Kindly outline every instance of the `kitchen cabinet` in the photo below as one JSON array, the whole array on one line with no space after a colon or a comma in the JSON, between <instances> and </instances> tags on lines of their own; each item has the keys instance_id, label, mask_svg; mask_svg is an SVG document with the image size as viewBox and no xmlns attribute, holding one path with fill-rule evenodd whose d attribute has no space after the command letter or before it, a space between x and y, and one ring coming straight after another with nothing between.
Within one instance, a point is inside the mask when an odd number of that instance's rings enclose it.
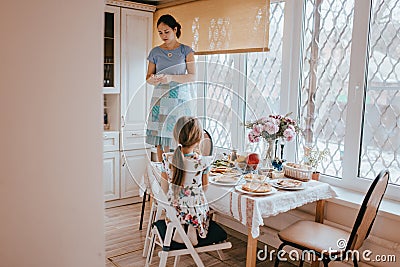
<instances>
[{"instance_id":1,"label":"kitchen cabinet","mask_svg":"<svg viewBox=\"0 0 400 267\"><path fill-rule=\"evenodd\" d=\"M146 169L147 163L149 160L147 156L149 150L139 149L137 150L124 151L121 155L121 166L122 166L120 175L121 179L120 190L121 198L134 197L139 195L139 191L140 189L139 184L141 183L143 175Z\"/></svg>"},{"instance_id":2,"label":"kitchen cabinet","mask_svg":"<svg viewBox=\"0 0 400 267\"><path fill-rule=\"evenodd\" d=\"M113 152L103 152L103 181L104 197L105 201L116 200L120 198L120 154L118 150Z\"/></svg>"},{"instance_id":3,"label":"kitchen cabinet","mask_svg":"<svg viewBox=\"0 0 400 267\"><path fill-rule=\"evenodd\" d=\"M121 114L123 117L124 124L123 126L125 131L139 130L144 129L148 107L148 100L152 97L148 93L148 87L145 79L147 71L147 56L152 47L152 35L153 21L152 14L147 12L142 12L135 10L129 10L123 9L121 13L121 30L123 33L121 46L122 56L121 62L123 82L121 94Z\"/></svg>"},{"instance_id":4,"label":"kitchen cabinet","mask_svg":"<svg viewBox=\"0 0 400 267\"><path fill-rule=\"evenodd\" d=\"M120 93L120 27L120 8L113 6L105 6L104 31L104 64L103 93Z\"/></svg>"},{"instance_id":5,"label":"kitchen cabinet","mask_svg":"<svg viewBox=\"0 0 400 267\"><path fill-rule=\"evenodd\" d=\"M105 18L104 81L103 93L104 101L104 132L103 136L104 146L104 175L103 179L106 207L121 205L140 201L139 192L139 184L143 176L148 159L147 154L151 147L145 143L145 126L150 103L151 93L148 89L145 78L147 70L147 56L152 47L153 15L156 7L125 1L106 1L107 5L105 9Z\"/></svg>"}]
</instances>

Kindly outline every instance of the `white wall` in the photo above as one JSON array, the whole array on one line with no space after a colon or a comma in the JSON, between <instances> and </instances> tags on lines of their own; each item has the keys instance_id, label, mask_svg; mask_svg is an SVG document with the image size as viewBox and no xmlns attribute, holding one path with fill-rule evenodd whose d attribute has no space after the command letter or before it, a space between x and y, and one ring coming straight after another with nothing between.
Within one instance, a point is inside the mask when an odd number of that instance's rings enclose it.
<instances>
[{"instance_id":1,"label":"white wall","mask_svg":"<svg viewBox=\"0 0 400 267\"><path fill-rule=\"evenodd\" d=\"M0 29L0 149L0 266L13 267L58 266L104 266L103 204L102 183L102 145L101 141L102 119L101 100L102 60L102 30L104 2L100 0L68 1L40 0L36 1L7 1L1 4Z\"/></svg>"}]
</instances>

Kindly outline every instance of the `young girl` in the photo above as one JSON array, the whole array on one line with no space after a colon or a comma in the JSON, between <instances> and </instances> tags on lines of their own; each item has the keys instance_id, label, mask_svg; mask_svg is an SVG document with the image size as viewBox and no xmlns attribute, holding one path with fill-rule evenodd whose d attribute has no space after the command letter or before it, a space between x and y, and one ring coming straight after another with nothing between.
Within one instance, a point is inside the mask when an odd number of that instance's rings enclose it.
<instances>
[{"instance_id":1,"label":"young girl","mask_svg":"<svg viewBox=\"0 0 400 267\"><path fill-rule=\"evenodd\" d=\"M209 219L209 208L204 193L204 189L208 184L208 172L212 157L210 156L201 156L194 151L202 139L203 135L203 130L198 119L193 117L184 116L179 118L174 128L174 137L178 145L173 154L164 152L163 157L164 167L168 175L169 182L169 186L167 194L168 200L177 209L177 215L183 225L184 223L189 237L194 246L198 243L197 236L204 239L208 233ZM174 237L175 241L180 242L179 237Z\"/></svg>"}]
</instances>

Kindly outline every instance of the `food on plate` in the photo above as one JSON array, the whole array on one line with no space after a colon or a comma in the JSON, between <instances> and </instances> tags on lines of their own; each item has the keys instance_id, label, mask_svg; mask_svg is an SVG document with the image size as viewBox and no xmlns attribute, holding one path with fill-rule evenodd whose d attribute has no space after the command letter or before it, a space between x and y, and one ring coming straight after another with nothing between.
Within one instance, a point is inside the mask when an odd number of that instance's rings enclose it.
<instances>
[{"instance_id":1,"label":"food on plate","mask_svg":"<svg viewBox=\"0 0 400 267\"><path fill-rule=\"evenodd\" d=\"M234 164L231 161L222 159L218 159L214 161L212 165L214 165L216 167L233 167Z\"/></svg>"},{"instance_id":2,"label":"food on plate","mask_svg":"<svg viewBox=\"0 0 400 267\"><path fill-rule=\"evenodd\" d=\"M222 174L226 172L227 172L227 170L231 168L225 166L221 166L219 167L211 168L211 172L215 173L219 173Z\"/></svg>"},{"instance_id":3,"label":"food on plate","mask_svg":"<svg viewBox=\"0 0 400 267\"><path fill-rule=\"evenodd\" d=\"M211 168L210 173L211 171L211 174L217 175L222 174L226 175L231 174L238 175L237 170L231 169L233 168L228 167L220 166L222 167L217 167Z\"/></svg>"},{"instance_id":4,"label":"food on plate","mask_svg":"<svg viewBox=\"0 0 400 267\"><path fill-rule=\"evenodd\" d=\"M302 182L297 180L287 179L281 179L276 182L276 184L282 187L291 188L298 187L302 185Z\"/></svg>"},{"instance_id":5,"label":"food on plate","mask_svg":"<svg viewBox=\"0 0 400 267\"><path fill-rule=\"evenodd\" d=\"M263 181L267 180L267 176L266 175L262 175L249 173L245 175L244 176L244 177L246 181L261 182L265 182Z\"/></svg>"},{"instance_id":6,"label":"food on plate","mask_svg":"<svg viewBox=\"0 0 400 267\"><path fill-rule=\"evenodd\" d=\"M242 186L242 190L249 192L258 193L264 193L269 192L273 189L272 188L270 184L260 183L259 183L248 182L243 185Z\"/></svg>"}]
</instances>

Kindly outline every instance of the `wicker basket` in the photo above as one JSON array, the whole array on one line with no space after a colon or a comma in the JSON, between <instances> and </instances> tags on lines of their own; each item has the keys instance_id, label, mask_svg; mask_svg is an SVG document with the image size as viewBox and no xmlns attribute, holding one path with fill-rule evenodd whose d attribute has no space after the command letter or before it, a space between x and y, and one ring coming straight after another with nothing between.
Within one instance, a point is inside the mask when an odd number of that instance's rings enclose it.
<instances>
[{"instance_id":1,"label":"wicker basket","mask_svg":"<svg viewBox=\"0 0 400 267\"><path fill-rule=\"evenodd\" d=\"M302 181L308 181L311 179L312 173L312 167L295 163L294 163L287 162L283 163L283 168L285 177L287 177L295 179Z\"/></svg>"}]
</instances>

